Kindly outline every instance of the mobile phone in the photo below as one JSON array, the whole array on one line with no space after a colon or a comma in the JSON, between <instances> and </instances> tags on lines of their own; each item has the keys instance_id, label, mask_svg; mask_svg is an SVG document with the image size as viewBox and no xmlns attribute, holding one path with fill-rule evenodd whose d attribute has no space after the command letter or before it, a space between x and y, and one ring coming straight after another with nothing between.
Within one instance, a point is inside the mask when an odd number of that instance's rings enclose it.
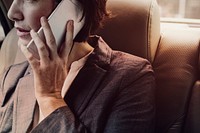
<instances>
[{"instance_id":1,"label":"mobile phone","mask_svg":"<svg viewBox=\"0 0 200 133\"><path fill-rule=\"evenodd\" d=\"M57 46L59 48L63 40L66 30L66 24L68 20L73 20L74 22L74 33L73 38L75 38L79 31L80 31L84 24L84 17L82 18L83 13L82 8L77 0L62 0L53 11L48 18L48 21L50 25L53 35L54 35ZM28 43L27 47L30 52L37 58L39 59L39 55L37 49L37 48L33 40L33 39ZM40 37L44 42L45 40L44 34L43 32L43 28L41 27L37 32Z\"/></svg>"}]
</instances>

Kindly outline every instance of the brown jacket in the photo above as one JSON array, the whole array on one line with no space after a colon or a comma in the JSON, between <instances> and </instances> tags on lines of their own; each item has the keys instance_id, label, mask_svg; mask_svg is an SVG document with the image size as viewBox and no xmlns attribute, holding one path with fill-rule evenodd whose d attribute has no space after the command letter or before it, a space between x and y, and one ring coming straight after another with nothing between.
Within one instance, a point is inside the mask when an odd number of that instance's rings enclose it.
<instances>
[{"instance_id":1,"label":"brown jacket","mask_svg":"<svg viewBox=\"0 0 200 133\"><path fill-rule=\"evenodd\" d=\"M154 117L155 113L154 100L154 75L151 66L147 60L125 53L111 50L101 38L96 39L97 43L93 52L89 57L86 63L73 82L65 98L65 100L69 107L62 107L56 110L41 122L32 132L40 132L38 133L47 132L57 133L74 132L111 133L149 133L154 131ZM5 73L2 79L0 90L0 132L7 132L20 133L27 132L31 126L33 119L34 110L37 104L34 96L33 75L27 62L26 62L10 67Z\"/></svg>"}]
</instances>

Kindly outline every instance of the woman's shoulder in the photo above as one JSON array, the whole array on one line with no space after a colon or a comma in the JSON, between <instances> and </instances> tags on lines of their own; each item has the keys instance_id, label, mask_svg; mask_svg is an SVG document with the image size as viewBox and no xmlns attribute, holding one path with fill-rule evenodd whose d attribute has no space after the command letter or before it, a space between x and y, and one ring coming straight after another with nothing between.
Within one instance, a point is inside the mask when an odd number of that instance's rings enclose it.
<instances>
[{"instance_id":1,"label":"woman's shoulder","mask_svg":"<svg viewBox=\"0 0 200 133\"><path fill-rule=\"evenodd\" d=\"M11 65L7 70L9 72L10 71L14 71L12 72L18 73L25 70L25 68L26 70L29 64L28 61L23 61L23 62L16 64Z\"/></svg>"},{"instance_id":2,"label":"woman's shoulder","mask_svg":"<svg viewBox=\"0 0 200 133\"><path fill-rule=\"evenodd\" d=\"M105 64L109 66L109 71L111 72L115 72L120 71L120 73L127 72L131 72L136 73L140 71L152 71L151 63L148 60L141 57L124 52L111 49L107 44L101 37L97 36L94 37L90 39L93 39L93 43L91 44L96 44L95 46L93 60L97 64L101 66L105 65Z\"/></svg>"},{"instance_id":3,"label":"woman's shoulder","mask_svg":"<svg viewBox=\"0 0 200 133\"><path fill-rule=\"evenodd\" d=\"M123 52L119 51L117 51L113 50L111 56L111 61L110 65L115 68L118 69L125 70L140 71L144 69L147 71L152 71L152 67L150 62L148 60L138 56Z\"/></svg>"},{"instance_id":4,"label":"woman's shoulder","mask_svg":"<svg viewBox=\"0 0 200 133\"><path fill-rule=\"evenodd\" d=\"M26 70L28 66L28 63L29 62L25 61L24 62L17 64L12 65L5 70L1 77L1 80L5 80L10 82L8 83L11 83L17 80L18 80L18 78L22 77Z\"/></svg>"},{"instance_id":5,"label":"woman's shoulder","mask_svg":"<svg viewBox=\"0 0 200 133\"><path fill-rule=\"evenodd\" d=\"M134 86L143 86L144 89L150 88L152 88L148 90L151 92L153 92L154 84L155 80L154 73L151 63L148 60L138 56L133 55L123 52L117 51L113 51L112 53L112 57L110 65L110 69L109 72L116 76L113 77L121 77L121 82L120 80L121 85L120 86L121 89L126 88L126 86L133 86L130 88L134 88Z\"/></svg>"}]
</instances>

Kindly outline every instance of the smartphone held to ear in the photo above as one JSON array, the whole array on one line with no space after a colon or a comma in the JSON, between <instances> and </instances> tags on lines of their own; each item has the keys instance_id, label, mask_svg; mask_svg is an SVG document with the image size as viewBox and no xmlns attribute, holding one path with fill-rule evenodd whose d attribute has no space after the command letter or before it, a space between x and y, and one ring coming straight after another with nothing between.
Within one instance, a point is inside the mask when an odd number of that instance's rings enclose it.
<instances>
[{"instance_id":1,"label":"smartphone held to ear","mask_svg":"<svg viewBox=\"0 0 200 133\"><path fill-rule=\"evenodd\" d=\"M67 21L72 20L74 21L74 33L73 38L75 38L79 31L80 31L84 24L84 19L85 18L81 19L83 14L82 13L82 9L77 0L62 0L57 6L48 18L48 21L55 39L58 48L59 48L62 42L66 31L66 27ZM37 58L39 59L39 55L37 49L37 48L33 40L33 39L28 43L27 47L30 52ZM45 40L44 34L43 32L43 28L41 27L37 32L40 37L44 42Z\"/></svg>"}]
</instances>

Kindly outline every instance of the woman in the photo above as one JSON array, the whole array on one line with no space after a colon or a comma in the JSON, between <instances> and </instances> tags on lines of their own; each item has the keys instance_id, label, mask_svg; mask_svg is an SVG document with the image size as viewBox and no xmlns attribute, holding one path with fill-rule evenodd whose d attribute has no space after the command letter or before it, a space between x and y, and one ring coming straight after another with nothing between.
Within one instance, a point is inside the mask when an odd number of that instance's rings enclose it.
<instances>
[{"instance_id":1,"label":"woman","mask_svg":"<svg viewBox=\"0 0 200 133\"><path fill-rule=\"evenodd\" d=\"M95 36L90 36L101 24L103 20L108 14L106 10L106 0L78 0L83 7L85 20L85 25L73 41L73 21L68 21L66 28L66 36L64 41L62 47L58 49L50 27L46 19L59 2L55 0L14 0L8 13L8 17L14 21L19 39L18 43L28 62L24 62L20 64L12 66L5 72L1 86L0 131L3 132L60 132L86 132L99 133L103 132L114 133L131 133L135 132L138 133L153 132L154 124L154 80L152 68L148 61L144 59L118 51L111 50L107 44L103 41L101 37ZM31 39L33 39L37 47L40 59L35 58L32 53L28 50L26 46ZM36 33L41 25L43 28L46 41L44 43Z\"/></svg>"}]
</instances>

